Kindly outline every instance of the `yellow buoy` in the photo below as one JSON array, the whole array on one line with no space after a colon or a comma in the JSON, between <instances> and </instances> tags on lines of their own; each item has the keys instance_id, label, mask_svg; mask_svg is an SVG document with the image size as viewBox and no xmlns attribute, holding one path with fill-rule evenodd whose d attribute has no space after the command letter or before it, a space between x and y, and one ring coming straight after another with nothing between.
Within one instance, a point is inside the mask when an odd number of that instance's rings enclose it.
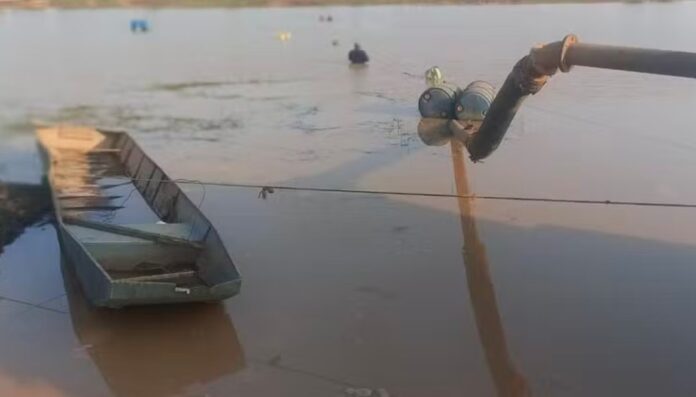
<instances>
[{"instance_id":1,"label":"yellow buoy","mask_svg":"<svg viewBox=\"0 0 696 397\"><path fill-rule=\"evenodd\" d=\"M291 32L280 32L277 34L277 38L282 41L286 41L291 39L292 35Z\"/></svg>"},{"instance_id":2,"label":"yellow buoy","mask_svg":"<svg viewBox=\"0 0 696 397\"><path fill-rule=\"evenodd\" d=\"M440 85L445 81L440 70L437 66L433 66L425 72L425 76L426 84L430 87L434 87Z\"/></svg>"}]
</instances>

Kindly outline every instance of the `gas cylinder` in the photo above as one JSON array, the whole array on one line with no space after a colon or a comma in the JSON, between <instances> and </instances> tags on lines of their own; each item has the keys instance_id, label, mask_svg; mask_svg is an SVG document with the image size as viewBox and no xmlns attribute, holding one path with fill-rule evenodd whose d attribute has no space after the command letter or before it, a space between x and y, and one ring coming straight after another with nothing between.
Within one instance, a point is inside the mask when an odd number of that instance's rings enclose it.
<instances>
[{"instance_id":1,"label":"gas cylinder","mask_svg":"<svg viewBox=\"0 0 696 397\"><path fill-rule=\"evenodd\" d=\"M457 101L455 109L455 115L457 119L464 121L482 121L486 115L496 94L495 89L492 85L484 81L474 81L465 88L460 95Z\"/></svg>"}]
</instances>

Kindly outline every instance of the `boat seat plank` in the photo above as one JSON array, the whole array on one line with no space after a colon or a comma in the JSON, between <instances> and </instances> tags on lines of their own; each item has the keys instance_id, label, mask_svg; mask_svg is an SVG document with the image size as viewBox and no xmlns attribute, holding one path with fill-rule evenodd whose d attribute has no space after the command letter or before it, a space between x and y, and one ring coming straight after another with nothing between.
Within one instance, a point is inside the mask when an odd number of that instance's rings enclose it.
<instances>
[{"instance_id":1,"label":"boat seat plank","mask_svg":"<svg viewBox=\"0 0 696 397\"><path fill-rule=\"evenodd\" d=\"M150 282L157 281L166 281L185 278L191 278L196 276L196 272L192 270L187 271L183 271L179 272L138 276L118 279L121 281L138 282L142 282L146 281Z\"/></svg>"},{"instance_id":2,"label":"boat seat plank","mask_svg":"<svg viewBox=\"0 0 696 397\"><path fill-rule=\"evenodd\" d=\"M120 272L124 271L135 272L140 275L144 275L137 271L138 266L144 262L155 264L164 267L175 265L196 263L201 251L193 246L165 244L155 241L122 234L118 234L75 225L64 225L82 244L93 257L99 261L104 269L110 273L114 271Z\"/></svg>"},{"instance_id":3,"label":"boat seat plank","mask_svg":"<svg viewBox=\"0 0 696 397\"><path fill-rule=\"evenodd\" d=\"M134 238L137 240L147 240L159 243L173 245L180 245L202 250L202 245L194 241L190 241L186 239L190 233L190 229L186 231L187 225L177 224L160 224L138 225L120 225L97 222L68 216L64 216L63 221L67 224L73 226L90 229L108 234L119 235Z\"/></svg>"},{"instance_id":4,"label":"boat seat plank","mask_svg":"<svg viewBox=\"0 0 696 397\"><path fill-rule=\"evenodd\" d=\"M191 233L192 228L190 224L182 223L149 223L145 224L125 224L122 226L146 232L160 234L176 238L188 240Z\"/></svg>"},{"instance_id":5,"label":"boat seat plank","mask_svg":"<svg viewBox=\"0 0 696 397\"><path fill-rule=\"evenodd\" d=\"M153 242L135 244L126 242L122 243L113 242L109 243L98 242L96 243L85 243L84 246L90 253L112 277L117 277L115 273L130 272L136 275L144 275L153 274L147 269L140 269L141 264L146 263L166 269L173 266L190 265L196 263L201 251L189 247L181 246L164 245Z\"/></svg>"},{"instance_id":6,"label":"boat seat plank","mask_svg":"<svg viewBox=\"0 0 696 397\"><path fill-rule=\"evenodd\" d=\"M155 241L122 234L111 233L106 231L98 230L91 228L74 225L66 225L66 229L70 230L76 238L84 244L117 244L150 245L155 244Z\"/></svg>"},{"instance_id":7,"label":"boat seat plank","mask_svg":"<svg viewBox=\"0 0 696 397\"><path fill-rule=\"evenodd\" d=\"M63 194L58 196L58 200L63 200L86 199L102 199L111 200L121 198L123 197L120 195L101 196L103 195L85 193L87 194Z\"/></svg>"},{"instance_id":8,"label":"boat seat plank","mask_svg":"<svg viewBox=\"0 0 696 397\"><path fill-rule=\"evenodd\" d=\"M97 205L75 205L73 206L61 206L61 211L81 211L79 212L86 211L112 211L119 210L125 208L124 206Z\"/></svg>"}]
</instances>

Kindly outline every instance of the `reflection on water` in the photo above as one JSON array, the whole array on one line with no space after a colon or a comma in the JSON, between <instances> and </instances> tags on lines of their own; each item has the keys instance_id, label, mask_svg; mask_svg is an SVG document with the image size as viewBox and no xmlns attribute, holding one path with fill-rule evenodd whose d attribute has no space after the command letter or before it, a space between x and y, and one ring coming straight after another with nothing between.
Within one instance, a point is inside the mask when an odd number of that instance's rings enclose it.
<instances>
[{"instance_id":1,"label":"reflection on water","mask_svg":"<svg viewBox=\"0 0 696 397\"><path fill-rule=\"evenodd\" d=\"M101 309L90 306L81 292L78 282L63 257L61 265L70 311L70 316L75 334L115 395L127 397L136 396L161 397L181 394L197 385L203 385L241 370L245 364L245 358L233 324L221 304L204 304L137 307L119 310Z\"/></svg>"},{"instance_id":2,"label":"reflection on water","mask_svg":"<svg viewBox=\"0 0 696 397\"><path fill-rule=\"evenodd\" d=\"M471 194L467 177L463 142L452 137L447 124L448 120L424 119L418 124L418 134L426 145L442 145L449 142L451 150L453 171L457 196L463 196L457 199L463 242L462 254L466 272L470 298L474 312L480 340L485 352L487 364L499 396L504 397L521 397L531 395L531 390L525 378L515 367L510 356L501 316L498 308L485 245L479 238L472 200L463 197Z\"/></svg>"},{"instance_id":3,"label":"reflection on water","mask_svg":"<svg viewBox=\"0 0 696 397\"><path fill-rule=\"evenodd\" d=\"M448 125L449 121L445 119L429 118L422 118L418 125L418 134L423 143L429 146L442 146L448 143L451 137L450 131Z\"/></svg>"},{"instance_id":4,"label":"reflection on water","mask_svg":"<svg viewBox=\"0 0 696 397\"><path fill-rule=\"evenodd\" d=\"M43 217L48 214L51 206L47 187L42 185L36 185L12 183L8 183L0 181L0 253L3 253L3 247L10 244L23 232L25 228L40 220Z\"/></svg>"},{"instance_id":5,"label":"reflection on water","mask_svg":"<svg viewBox=\"0 0 696 397\"><path fill-rule=\"evenodd\" d=\"M41 382L37 382L27 383L18 381L7 375L0 373L0 392L5 393L4 395L15 397L70 397L58 389L48 384Z\"/></svg>"}]
</instances>

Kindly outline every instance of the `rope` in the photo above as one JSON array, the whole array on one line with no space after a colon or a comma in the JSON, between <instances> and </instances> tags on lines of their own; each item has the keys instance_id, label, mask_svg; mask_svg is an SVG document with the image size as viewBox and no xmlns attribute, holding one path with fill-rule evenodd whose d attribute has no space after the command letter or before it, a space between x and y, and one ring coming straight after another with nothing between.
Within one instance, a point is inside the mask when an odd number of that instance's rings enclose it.
<instances>
[{"instance_id":1,"label":"rope","mask_svg":"<svg viewBox=\"0 0 696 397\"><path fill-rule=\"evenodd\" d=\"M276 190L323 192L350 194L388 195L395 196L427 197L446 198L471 199L499 201L513 201L559 203L602 205L680 208L696 208L696 203L660 202L636 201L607 200L575 199L548 197L515 196L511 195L462 195L447 193L439 193L369 190L290 186L213 182L206 182L188 179L175 179L167 182L183 184L198 184L202 186L210 186L240 188L249 188L260 189L259 198L265 198ZM146 181L149 179L132 179L132 181Z\"/></svg>"}]
</instances>

